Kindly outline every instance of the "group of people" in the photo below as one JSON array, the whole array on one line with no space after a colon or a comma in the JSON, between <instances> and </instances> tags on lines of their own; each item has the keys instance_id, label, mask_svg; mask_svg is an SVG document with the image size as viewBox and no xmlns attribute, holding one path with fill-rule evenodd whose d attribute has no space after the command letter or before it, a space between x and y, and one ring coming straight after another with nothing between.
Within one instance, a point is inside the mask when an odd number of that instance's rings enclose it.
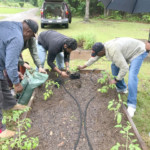
<instances>
[{"instance_id":1,"label":"group of people","mask_svg":"<svg viewBox=\"0 0 150 150\"><path fill-rule=\"evenodd\" d=\"M18 65L24 66L25 68L29 69L30 65L22 60L20 56L21 53L24 49L29 48L29 50L36 66L38 71L42 73L46 73L44 66L45 61L47 56L47 62L50 67L59 74L63 77L67 78L68 77L70 53L77 48L77 41L74 39L52 30L41 32L37 39L36 34L38 31L38 23L30 19L27 19L22 22L6 21L1 21L0 24L0 82L0 138L4 138L14 136L16 132L6 129L6 126L2 122L3 115L2 114L2 109L25 109L26 106L17 103L17 101L12 94L9 87L8 82L6 79L6 73L13 85L13 87L16 93L22 92L23 88L20 82L18 70ZM131 38L125 37L127 38L117 38L107 42L103 44L99 42L95 43L92 47L92 51L91 58L82 66L77 66L78 70L83 69L91 65L95 62L100 58L104 56L112 62L111 68L114 79L110 81L110 84L115 84L117 92L128 93L128 97L127 102L128 106L127 110L130 116L133 117L136 110L137 99L137 95L138 75L140 68L144 59L148 54L150 50L150 43L144 43L141 41ZM124 78L129 70L128 88L124 81ZM56 60L56 66L54 61Z\"/></svg>"}]
</instances>

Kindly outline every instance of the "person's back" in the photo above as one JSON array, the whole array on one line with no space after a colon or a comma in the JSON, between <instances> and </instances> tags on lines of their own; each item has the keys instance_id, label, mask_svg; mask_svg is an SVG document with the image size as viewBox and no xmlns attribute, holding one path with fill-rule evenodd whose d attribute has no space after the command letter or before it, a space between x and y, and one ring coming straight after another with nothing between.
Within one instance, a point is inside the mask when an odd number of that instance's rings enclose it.
<instances>
[{"instance_id":1,"label":"person's back","mask_svg":"<svg viewBox=\"0 0 150 150\"><path fill-rule=\"evenodd\" d=\"M68 37L62 34L52 30L48 30L48 31L41 32L38 38L38 43L42 45L45 49L49 51L58 50L62 49L62 46L64 42L64 40L68 38Z\"/></svg>"},{"instance_id":2,"label":"person's back","mask_svg":"<svg viewBox=\"0 0 150 150\"><path fill-rule=\"evenodd\" d=\"M20 22L15 22L3 21L5 22L0 22L0 32L1 30L0 39L0 78L3 79L3 70L9 65L10 67L13 60L11 60L12 56L17 55L21 52L21 50L23 47L24 42L23 37L23 32L22 23ZM18 49L19 51L15 51L15 49L14 47L17 43ZM7 66L5 66L6 64L7 61Z\"/></svg>"},{"instance_id":3,"label":"person's back","mask_svg":"<svg viewBox=\"0 0 150 150\"><path fill-rule=\"evenodd\" d=\"M108 50L109 56L109 57L113 58L113 59L117 58L117 56L118 54L118 57L120 54L124 56L124 57L128 63L136 57L140 55L144 52L146 51L145 46L145 44L141 41L131 38L127 37L123 37L121 38L117 38L112 40L105 43L105 48L107 52Z\"/></svg>"}]
</instances>

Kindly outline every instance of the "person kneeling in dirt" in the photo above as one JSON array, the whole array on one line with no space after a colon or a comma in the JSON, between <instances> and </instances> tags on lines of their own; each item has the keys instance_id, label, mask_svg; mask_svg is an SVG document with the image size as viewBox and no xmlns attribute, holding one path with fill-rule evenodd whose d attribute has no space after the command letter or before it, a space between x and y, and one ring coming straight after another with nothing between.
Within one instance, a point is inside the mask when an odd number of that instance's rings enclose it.
<instances>
[{"instance_id":1,"label":"person kneeling in dirt","mask_svg":"<svg viewBox=\"0 0 150 150\"><path fill-rule=\"evenodd\" d=\"M43 66L41 67L44 67L44 65L46 57L46 52L48 49L48 55L47 60L48 64L51 68L57 72L63 77L67 77L69 76L67 73L69 70L69 65L70 53L77 48L77 44L76 40L68 37L55 31L49 30L47 31L41 32L38 38L37 46L38 52L39 57ZM56 66L54 63L55 57L58 68ZM64 63L65 61L66 72L64 70Z\"/></svg>"},{"instance_id":2,"label":"person kneeling in dirt","mask_svg":"<svg viewBox=\"0 0 150 150\"><path fill-rule=\"evenodd\" d=\"M141 66L144 59L148 54L148 52L150 49L150 43L146 43L146 45L141 41L134 39L126 37L127 38L117 38L107 42L103 45L103 44L99 42L94 44L92 48L92 52L91 56L92 56L86 63L86 64L82 66L78 66L78 70L83 69L91 65L100 58L104 56L109 60L112 61L111 68L113 76L117 77L110 81L110 84L116 84L116 86L117 92L128 93L128 91L129 90L128 98L127 102L128 106L127 110L130 116L133 117L136 110L137 98L137 92L138 78L137 76L139 72ZM127 91L127 87L124 81L124 78L128 71L129 69L128 89ZM127 65L130 63L130 66Z\"/></svg>"},{"instance_id":3,"label":"person kneeling in dirt","mask_svg":"<svg viewBox=\"0 0 150 150\"><path fill-rule=\"evenodd\" d=\"M26 108L26 106L19 104L16 103L16 100L12 95L9 89L7 80L5 78L3 71L6 70L9 77L11 81L14 85L15 92L20 93L23 89L22 85L20 84L18 72L18 63L20 54L22 49L24 45L24 42L32 37L34 37L38 29L38 24L34 21L31 20L30 24L27 24L24 20L24 22L4 21L0 21L0 32L1 30L0 39L0 138L5 138L10 137L15 135L15 131L7 130L5 125L3 124L2 123L2 109L17 109L21 110Z\"/></svg>"}]
</instances>

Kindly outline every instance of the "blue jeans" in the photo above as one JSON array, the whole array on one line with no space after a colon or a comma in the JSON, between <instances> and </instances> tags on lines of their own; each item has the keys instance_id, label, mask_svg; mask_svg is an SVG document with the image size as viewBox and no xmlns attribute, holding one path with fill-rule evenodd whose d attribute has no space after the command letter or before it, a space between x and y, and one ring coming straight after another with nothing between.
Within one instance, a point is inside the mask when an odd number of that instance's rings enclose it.
<instances>
[{"instance_id":1,"label":"blue jeans","mask_svg":"<svg viewBox=\"0 0 150 150\"><path fill-rule=\"evenodd\" d=\"M44 47L41 45L37 43L37 49L38 55L40 59L42 67L44 68L44 66L46 58L46 53L47 53ZM56 63L59 69L64 69L64 53L62 52L60 53L58 53L56 57Z\"/></svg>"},{"instance_id":2,"label":"blue jeans","mask_svg":"<svg viewBox=\"0 0 150 150\"><path fill-rule=\"evenodd\" d=\"M137 100L137 94L138 78L137 76L138 74L143 61L148 54L149 53L145 52L144 53L137 57L132 60L130 64L129 70L128 87L129 95L128 93L128 98L127 102L128 106L130 106L134 108L136 108ZM120 80L122 81L117 82L116 87L121 91L127 90L126 89L127 87L124 81L124 79ZM112 63L111 67L113 76L117 76L119 72L120 69Z\"/></svg>"}]
</instances>

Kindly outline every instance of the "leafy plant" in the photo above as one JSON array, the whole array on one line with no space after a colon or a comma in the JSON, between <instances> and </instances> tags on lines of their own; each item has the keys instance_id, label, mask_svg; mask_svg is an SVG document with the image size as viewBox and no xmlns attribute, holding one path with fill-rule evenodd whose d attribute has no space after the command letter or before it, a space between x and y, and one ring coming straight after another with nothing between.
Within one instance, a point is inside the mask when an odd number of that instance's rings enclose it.
<instances>
[{"instance_id":1,"label":"leafy plant","mask_svg":"<svg viewBox=\"0 0 150 150\"><path fill-rule=\"evenodd\" d=\"M91 49L93 44L95 43L95 36L91 34L87 33L83 34L83 33L79 35L74 37L77 41L78 45L78 47L81 47L86 50L87 49Z\"/></svg>"},{"instance_id":2,"label":"leafy plant","mask_svg":"<svg viewBox=\"0 0 150 150\"><path fill-rule=\"evenodd\" d=\"M137 140L132 138L134 135L131 131L130 133L131 126L129 122L127 120L127 124L128 125L124 126L121 124L122 118L122 113L120 113L120 109L123 102L124 103L121 98L120 94L118 94L118 96L119 100L117 101L113 100L109 101L108 108L110 111L114 111L115 115L115 118L114 118L117 122L117 126L116 124L115 128L121 128L120 132L126 140L126 143L125 144L121 144L117 142L116 145L115 145L110 149L113 150L119 150L119 148L125 148L126 150L130 149L131 150L141 150L141 147L140 149L139 144L136 144Z\"/></svg>"},{"instance_id":3,"label":"leafy plant","mask_svg":"<svg viewBox=\"0 0 150 150\"><path fill-rule=\"evenodd\" d=\"M117 124L120 124L122 120L122 113L121 115L120 110L122 102L120 94L118 94L119 100L120 101L117 101L113 100L109 101L108 108L110 111L114 111L115 115L115 118L113 118L117 120Z\"/></svg>"},{"instance_id":4,"label":"leafy plant","mask_svg":"<svg viewBox=\"0 0 150 150\"><path fill-rule=\"evenodd\" d=\"M127 150L129 149L130 150L141 150L141 147L140 149L139 144L136 144L137 140L136 139L132 139L132 138L134 135L131 131L130 133L131 126L129 122L127 120L127 125L125 126L120 125L122 124L114 126L117 128L121 128L120 132L126 140L126 143L125 144L121 144L117 142L116 145L115 145L110 149L113 150L119 150L120 147L121 149L124 148Z\"/></svg>"},{"instance_id":5,"label":"leafy plant","mask_svg":"<svg viewBox=\"0 0 150 150\"><path fill-rule=\"evenodd\" d=\"M100 79L99 78L97 82L103 85L102 88L97 89L99 90L97 91L103 93L107 93L110 88L112 89L116 87L115 86L114 84L109 84L109 78L112 78L112 76L110 76L108 72L104 71L100 72L102 73L102 77Z\"/></svg>"},{"instance_id":6,"label":"leafy plant","mask_svg":"<svg viewBox=\"0 0 150 150\"><path fill-rule=\"evenodd\" d=\"M44 100L47 100L52 94L53 96L53 91L52 90L53 86L56 86L58 89L60 87L59 83L52 80L48 80L47 82L46 80L46 85L45 86L46 92L44 92L43 96L44 94Z\"/></svg>"},{"instance_id":7,"label":"leafy plant","mask_svg":"<svg viewBox=\"0 0 150 150\"><path fill-rule=\"evenodd\" d=\"M23 112L29 111L30 108L29 107L24 110L14 111L12 111L12 116L8 115L3 117L3 120L2 121L4 125L6 122L14 122L18 130L16 133L16 137L15 138L5 139L1 139L1 140L3 143L1 148L3 149L1 150L7 150L11 147L12 148L18 148L28 150L34 149L38 146L39 142L39 140L36 136L35 138L33 137L29 137L26 135L24 130L21 129L25 129L26 130L31 127L31 120L28 118L22 119L21 121L20 116Z\"/></svg>"}]
</instances>

